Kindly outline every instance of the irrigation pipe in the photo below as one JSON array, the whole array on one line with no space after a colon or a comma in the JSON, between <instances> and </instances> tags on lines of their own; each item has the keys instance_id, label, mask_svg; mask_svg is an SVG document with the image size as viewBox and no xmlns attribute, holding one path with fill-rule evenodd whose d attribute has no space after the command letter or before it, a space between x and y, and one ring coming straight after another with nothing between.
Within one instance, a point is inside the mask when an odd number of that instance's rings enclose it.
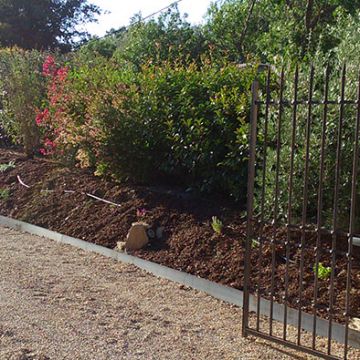
<instances>
[{"instance_id":1,"label":"irrigation pipe","mask_svg":"<svg viewBox=\"0 0 360 360\"><path fill-rule=\"evenodd\" d=\"M20 184L25 187L28 188L32 187L24 183L21 179L19 175L17 175L17 178Z\"/></svg>"},{"instance_id":2,"label":"irrigation pipe","mask_svg":"<svg viewBox=\"0 0 360 360\"><path fill-rule=\"evenodd\" d=\"M80 193L89 197L93 199L110 205L118 207L121 207L121 205L111 201L101 198L91 194L90 193L80 192ZM20 184L28 189L32 187L24 183L19 175L17 175L17 178ZM64 193L68 194L72 194L76 193L76 191L70 190L64 190ZM43 190L46 191L52 191L50 190Z\"/></svg>"},{"instance_id":3,"label":"irrigation pipe","mask_svg":"<svg viewBox=\"0 0 360 360\"><path fill-rule=\"evenodd\" d=\"M98 197L94 195L87 193L82 193L88 196L89 197L102 202L108 204L119 207L121 207L121 205L113 202L111 201L106 200Z\"/></svg>"}]
</instances>

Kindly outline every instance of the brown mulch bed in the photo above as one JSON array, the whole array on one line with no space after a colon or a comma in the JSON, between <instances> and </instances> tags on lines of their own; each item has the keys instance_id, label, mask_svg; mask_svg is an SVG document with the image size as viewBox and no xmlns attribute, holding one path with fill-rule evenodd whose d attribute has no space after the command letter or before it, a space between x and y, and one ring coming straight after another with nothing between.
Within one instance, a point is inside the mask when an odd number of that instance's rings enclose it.
<instances>
[{"instance_id":1,"label":"brown mulch bed","mask_svg":"<svg viewBox=\"0 0 360 360\"><path fill-rule=\"evenodd\" d=\"M116 183L94 176L91 172L80 169L70 169L50 160L41 158L27 159L23 154L10 150L0 149L0 165L14 160L16 167L0 173L0 189L9 189L10 195L0 199L0 214L28 222L75 237L111 248L124 239L132 223L138 220L137 209L145 209L146 213L141 219L155 226L163 226L165 230L162 240L153 240L147 248L137 252L134 255L226 285L242 289L244 266L244 244L246 229L243 209L239 209L228 201L220 198L202 198L179 191L170 190L161 187L153 188ZM260 257L260 246L253 247L252 266L252 291L259 283L263 297L269 298L271 294L271 274L272 248L270 242L265 241ZM335 274L334 319L342 322L344 317L346 286L346 239L338 239ZM314 248L317 234L310 231L306 235L304 254L304 269L302 309L313 312L314 274L313 268L315 259ZM268 238L276 236L274 294L276 301L283 302L286 266L284 241L286 237L286 229L279 229L275 232L269 227L264 230ZM291 237L289 275L288 304L297 309L299 294L299 274L301 251L298 246L300 235L294 231ZM360 317L360 249L355 247L352 275L352 289L350 303L352 317ZM319 298L316 312L323 317L328 318L330 279L319 280ZM325 235L322 239L321 263L326 266L330 266L331 237ZM224 232L220 235L215 234L210 225L212 216L218 216L224 223ZM96 201L83 194L87 192L122 205L118 207ZM18 174L25 184L31 185L30 190L19 184ZM75 193L64 193L72 189Z\"/></svg>"}]
</instances>

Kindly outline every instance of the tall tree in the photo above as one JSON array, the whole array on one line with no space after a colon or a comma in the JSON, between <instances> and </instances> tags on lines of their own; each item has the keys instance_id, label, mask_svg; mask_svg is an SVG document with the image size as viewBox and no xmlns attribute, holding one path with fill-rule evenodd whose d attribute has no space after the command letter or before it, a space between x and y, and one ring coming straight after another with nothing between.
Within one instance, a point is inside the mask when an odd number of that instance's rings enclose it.
<instances>
[{"instance_id":1,"label":"tall tree","mask_svg":"<svg viewBox=\"0 0 360 360\"><path fill-rule=\"evenodd\" d=\"M96 15L100 14L100 8L85 0L0 0L0 46L18 46L25 49L59 49L63 51L69 50L76 41L81 41L87 38L89 34L85 31L79 30L79 25L89 22L96 22Z\"/></svg>"},{"instance_id":2,"label":"tall tree","mask_svg":"<svg viewBox=\"0 0 360 360\"><path fill-rule=\"evenodd\" d=\"M260 1L248 0L217 0L212 3L208 11L207 23L205 27L205 33L207 38L221 58L227 57L232 60L241 61L246 61L248 56L258 57L263 61L273 62L274 57L280 56L292 59L302 59L311 58L319 48L325 53L334 47L340 41L329 33L329 26L335 26L340 12L354 17L360 8L360 0L264 0Z\"/></svg>"},{"instance_id":3,"label":"tall tree","mask_svg":"<svg viewBox=\"0 0 360 360\"><path fill-rule=\"evenodd\" d=\"M133 64L138 69L144 64L149 62L153 64L160 63L164 61L181 62L185 63L189 60L193 60L198 61L205 48L205 40L200 26L193 26L186 20L186 16L182 16L176 4L156 18L149 21L142 21L141 13L136 15L132 18L131 25L127 31L122 33L118 40L116 57L120 60Z\"/></svg>"}]
</instances>

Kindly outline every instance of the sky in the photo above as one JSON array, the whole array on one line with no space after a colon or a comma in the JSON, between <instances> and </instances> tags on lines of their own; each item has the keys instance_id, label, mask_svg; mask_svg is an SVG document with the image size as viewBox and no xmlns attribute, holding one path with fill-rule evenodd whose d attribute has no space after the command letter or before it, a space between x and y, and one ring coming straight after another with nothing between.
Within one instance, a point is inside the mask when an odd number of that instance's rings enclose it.
<instances>
[{"instance_id":1,"label":"sky","mask_svg":"<svg viewBox=\"0 0 360 360\"><path fill-rule=\"evenodd\" d=\"M104 10L111 13L101 15L98 19L98 23L86 24L85 29L92 35L103 36L106 32L112 28L118 29L119 28L128 25L132 16L140 11L143 17L144 17L153 13L171 4L175 0L156 0L152 1L146 0L90 0L89 2L97 5ZM202 19L205 14L207 9L211 2L211 0L183 0L178 4L181 13L186 13L189 15L188 19L191 23L196 24L201 23Z\"/></svg>"}]
</instances>

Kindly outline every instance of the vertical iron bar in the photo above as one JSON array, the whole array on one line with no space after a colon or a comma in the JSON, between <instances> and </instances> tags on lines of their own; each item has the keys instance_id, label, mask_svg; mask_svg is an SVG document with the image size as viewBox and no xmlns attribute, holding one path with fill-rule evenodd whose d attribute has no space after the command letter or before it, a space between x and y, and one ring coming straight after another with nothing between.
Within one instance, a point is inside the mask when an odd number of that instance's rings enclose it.
<instances>
[{"instance_id":1,"label":"vertical iron bar","mask_svg":"<svg viewBox=\"0 0 360 360\"><path fill-rule=\"evenodd\" d=\"M335 181L334 194L333 217L332 225L333 227L332 241L331 256L331 273L329 295L329 318L328 341L328 355L332 354L331 353L332 329L333 314L334 298L334 283L335 277L336 255L337 236L338 218L339 189L340 184L341 166L341 155L342 135L343 125L344 107L345 93L346 71L346 65L344 64L342 69L341 82L341 93L340 110L338 128L337 148L336 153L336 160Z\"/></svg>"},{"instance_id":2,"label":"vertical iron bar","mask_svg":"<svg viewBox=\"0 0 360 360\"><path fill-rule=\"evenodd\" d=\"M249 286L251 270L251 246L253 234L253 219L254 197L255 168L256 156L257 127L258 107L257 100L258 102L258 93L259 85L258 80L255 79L252 85L252 100L250 118L250 130L249 149L248 172L247 199L247 234L245 254L244 285L243 283L244 290L243 313L243 326L242 331L244 337L248 335L246 331L249 325Z\"/></svg>"},{"instance_id":3,"label":"vertical iron bar","mask_svg":"<svg viewBox=\"0 0 360 360\"><path fill-rule=\"evenodd\" d=\"M318 193L317 216L317 237L315 251L316 260L315 261L314 288L313 330L312 341L312 348L315 349L316 347L316 337L317 315L318 286L318 272L320 256L321 247L321 234L322 222L323 200L323 188L325 165L325 153L326 135L327 125L328 105L329 85L329 81L330 69L328 65L325 72L324 102L323 116L322 123L321 148L320 153L320 169L319 182Z\"/></svg>"},{"instance_id":4,"label":"vertical iron bar","mask_svg":"<svg viewBox=\"0 0 360 360\"><path fill-rule=\"evenodd\" d=\"M293 109L292 126L291 148L290 161L290 171L288 183L288 192L289 190L288 201L287 225L291 225L292 221L292 200L293 188L294 166L294 160L296 137L297 118L298 92L298 81L299 69L297 64L295 71L294 80ZM286 253L285 257L286 257L285 283L284 306L284 316L283 339L286 340L287 338L287 317L288 303L287 305L288 298L289 276L289 269L290 247L290 228L291 227L287 226L287 238L285 243Z\"/></svg>"},{"instance_id":5,"label":"vertical iron bar","mask_svg":"<svg viewBox=\"0 0 360 360\"><path fill-rule=\"evenodd\" d=\"M357 189L358 161L359 163L359 145L360 123L360 72L359 72L357 104L357 118L356 122L353 155L352 183L351 188L351 196L350 219L349 227L348 250L347 259L348 263L347 270L346 298L346 307L345 312L346 316L345 333L345 345L344 358L347 359L348 349L348 339L350 311L350 297L351 285L352 277L351 279L352 261L353 239L355 228L356 195Z\"/></svg>"},{"instance_id":6,"label":"vertical iron bar","mask_svg":"<svg viewBox=\"0 0 360 360\"><path fill-rule=\"evenodd\" d=\"M279 113L277 125L277 137L276 160L276 165L275 188L275 198L274 202L273 223L273 235L271 239L272 264L271 267L271 289L270 308L270 312L269 333L272 337L273 319L274 297L275 273L275 240L277 224L278 219L279 203L279 183L280 163L281 141L282 122L283 110L283 104L284 82L284 68L283 66L281 73L280 91L279 108Z\"/></svg>"},{"instance_id":7,"label":"vertical iron bar","mask_svg":"<svg viewBox=\"0 0 360 360\"><path fill-rule=\"evenodd\" d=\"M271 72L271 68L269 65L268 69L266 85L266 103L264 125L264 134L263 153L262 176L261 201L260 212L261 212L260 219L260 225L258 241L259 241L259 260L258 262L259 266L259 270L262 266L263 253L263 237L264 217L265 195L266 168L267 164L267 152L268 130L269 109L270 103L270 90ZM257 306L257 317L256 330L259 331L260 325L261 296L261 285L260 276L258 277Z\"/></svg>"},{"instance_id":8,"label":"vertical iron bar","mask_svg":"<svg viewBox=\"0 0 360 360\"><path fill-rule=\"evenodd\" d=\"M308 177L309 171L310 149L310 134L312 118L312 100L313 94L314 72L314 67L311 65L309 85L308 104L308 113L306 127L306 138L305 161L304 179L303 196L302 218L301 225L301 242L300 249L301 253L300 264L299 289L299 300L298 323L298 329L297 344L300 345L301 341L301 335L302 313L301 309L302 307L303 283L304 271L304 257L305 235L305 229L307 218L308 192Z\"/></svg>"}]
</instances>

